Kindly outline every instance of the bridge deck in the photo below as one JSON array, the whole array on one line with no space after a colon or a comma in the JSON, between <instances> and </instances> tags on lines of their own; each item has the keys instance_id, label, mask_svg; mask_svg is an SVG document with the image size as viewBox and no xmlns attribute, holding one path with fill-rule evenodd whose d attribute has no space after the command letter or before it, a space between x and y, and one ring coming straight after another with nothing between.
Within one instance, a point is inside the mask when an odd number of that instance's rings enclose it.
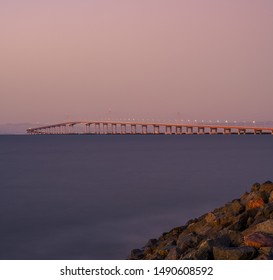
<instances>
[{"instance_id":1,"label":"bridge deck","mask_svg":"<svg viewBox=\"0 0 273 280\"><path fill-rule=\"evenodd\" d=\"M244 126L230 125L200 124L196 123L192 124L165 123L145 122L100 121L75 121L73 122L66 122L33 128L29 128L27 131L28 134L96 134L165 134L269 134L273 135L273 127Z\"/></svg>"}]
</instances>

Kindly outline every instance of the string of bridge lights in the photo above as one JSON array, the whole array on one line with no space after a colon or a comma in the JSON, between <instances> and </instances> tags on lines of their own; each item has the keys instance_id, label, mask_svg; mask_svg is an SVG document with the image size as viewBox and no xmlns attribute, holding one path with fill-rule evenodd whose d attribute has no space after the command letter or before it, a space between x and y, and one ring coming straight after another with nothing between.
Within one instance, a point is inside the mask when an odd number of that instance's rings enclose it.
<instances>
[{"instance_id":1,"label":"string of bridge lights","mask_svg":"<svg viewBox=\"0 0 273 280\"><path fill-rule=\"evenodd\" d=\"M203 124L210 123L224 123L229 124L234 123L232 124L241 123L247 124L247 123L251 124L255 124L257 122L254 120L231 120L233 121L227 120L200 120L194 119L196 120L184 119L165 119L145 118L101 118L101 120L118 121L139 121L156 122L160 123L161 122L172 122L184 124L187 123L198 123Z\"/></svg>"}]
</instances>

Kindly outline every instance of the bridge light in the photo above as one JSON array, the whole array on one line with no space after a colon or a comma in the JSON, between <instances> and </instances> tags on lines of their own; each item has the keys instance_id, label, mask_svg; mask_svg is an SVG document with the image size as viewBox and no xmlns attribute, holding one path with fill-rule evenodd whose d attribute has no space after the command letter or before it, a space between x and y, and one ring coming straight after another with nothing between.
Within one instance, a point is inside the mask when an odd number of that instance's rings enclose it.
<instances>
[{"instance_id":1,"label":"bridge light","mask_svg":"<svg viewBox=\"0 0 273 280\"><path fill-rule=\"evenodd\" d=\"M252 123L256 123L255 119L253 122L252 120Z\"/></svg>"}]
</instances>

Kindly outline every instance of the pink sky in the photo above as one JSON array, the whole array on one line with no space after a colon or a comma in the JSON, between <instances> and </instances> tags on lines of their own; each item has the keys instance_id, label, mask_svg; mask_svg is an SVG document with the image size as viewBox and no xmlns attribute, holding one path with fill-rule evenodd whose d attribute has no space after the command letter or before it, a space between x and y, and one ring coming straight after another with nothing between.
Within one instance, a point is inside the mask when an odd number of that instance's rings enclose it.
<instances>
[{"instance_id":1,"label":"pink sky","mask_svg":"<svg viewBox=\"0 0 273 280\"><path fill-rule=\"evenodd\" d=\"M1 0L0 8L0 123L35 122L47 123L73 119L95 119L105 117L137 117L165 119L176 119L179 114L180 119L215 120L273 120L273 0L133 0Z\"/></svg>"}]
</instances>

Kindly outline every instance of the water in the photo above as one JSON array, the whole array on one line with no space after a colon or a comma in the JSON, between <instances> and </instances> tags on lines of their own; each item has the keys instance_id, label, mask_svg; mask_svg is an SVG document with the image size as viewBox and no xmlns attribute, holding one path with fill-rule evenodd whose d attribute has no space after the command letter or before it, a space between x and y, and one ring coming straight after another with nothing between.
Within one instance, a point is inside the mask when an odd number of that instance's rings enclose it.
<instances>
[{"instance_id":1,"label":"water","mask_svg":"<svg viewBox=\"0 0 273 280\"><path fill-rule=\"evenodd\" d=\"M125 259L131 249L143 246L148 239L160 236L162 232L167 231L176 226L183 225L188 219L196 217L219 206L249 190L251 183L273 180L273 137L269 135L260 136L248 135L224 135L154 136L99 136L0 136L0 259Z\"/></svg>"}]
</instances>

